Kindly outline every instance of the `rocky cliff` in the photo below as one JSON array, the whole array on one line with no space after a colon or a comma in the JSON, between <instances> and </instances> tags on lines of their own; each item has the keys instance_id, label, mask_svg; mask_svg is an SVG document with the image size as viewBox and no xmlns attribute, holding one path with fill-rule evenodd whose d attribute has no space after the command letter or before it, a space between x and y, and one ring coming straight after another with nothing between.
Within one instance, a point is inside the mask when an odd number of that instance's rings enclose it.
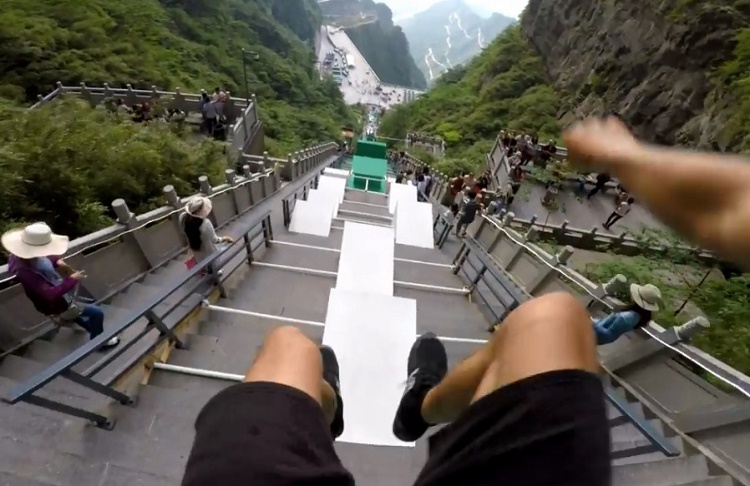
<instances>
[{"instance_id":1,"label":"rocky cliff","mask_svg":"<svg viewBox=\"0 0 750 486\"><path fill-rule=\"evenodd\" d=\"M563 125L586 115L615 111L622 115L639 135L655 142L670 144L678 143L717 149L747 149L748 111L743 102L748 85L742 82L750 67L750 50L742 43L743 37L750 42L750 36L745 29L748 25L750 2L742 0L716 0L701 2L694 0L613 0L602 2L583 2L579 0L531 0L522 21L522 33L540 55L554 86L565 95L559 116Z\"/></svg>"},{"instance_id":2,"label":"rocky cliff","mask_svg":"<svg viewBox=\"0 0 750 486\"><path fill-rule=\"evenodd\" d=\"M418 89L426 89L427 83L424 74L420 71L411 55L408 41L402 29L394 24L392 12L387 5L369 0L361 0L360 4L365 12L373 12L377 18L376 22L364 23L357 26L344 29L362 54L384 83L406 86Z\"/></svg>"}]
</instances>

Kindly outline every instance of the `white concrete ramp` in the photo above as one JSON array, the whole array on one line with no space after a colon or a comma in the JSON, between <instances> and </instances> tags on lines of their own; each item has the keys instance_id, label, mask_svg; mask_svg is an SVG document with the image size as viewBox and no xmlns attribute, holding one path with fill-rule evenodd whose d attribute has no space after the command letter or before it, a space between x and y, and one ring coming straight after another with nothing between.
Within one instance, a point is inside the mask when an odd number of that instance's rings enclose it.
<instances>
[{"instance_id":1,"label":"white concrete ramp","mask_svg":"<svg viewBox=\"0 0 750 486\"><path fill-rule=\"evenodd\" d=\"M417 202L417 187L410 184L397 184L394 182L389 185L388 203L389 205L389 212L394 215L397 204L401 200Z\"/></svg>"},{"instance_id":2,"label":"white concrete ramp","mask_svg":"<svg viewBox=\"0 0 750 486\"><path fill-rule=\"evenodd\" d=\"M392 434L392 422L403 392L408 356L416 335L416 300L396 297L369 292L359 292L335 288L330 293L323 337L323 344L331 346L335 351L339 362L341 391L344 402L345 431L338 441L353 443L384 446L414 447L414 443L403 443Z\"/></svg>"},{"instance_id":3,"label":"white concrete ramp","mask_svg":"<svg viewBox=\"0 0 750 486\"><path fill-rule=\"evenodd\" d=\"M395 236L392 228L371 225L346 221L344 226L336 289L373 293L392 296L393 290Z\"/></svg>"},{"instance_id":4,"label":"white concrete ramp","mask_svg":"<svg viewBox=\"0 0 750 486\"><path fill-rule=\"evenodd\" d=\"M393 221L395 233L395 241L397 244L434 249L433 222L432 206L431 203L413 201L403 198L397 203Z\"/></svg>"},{"instance_id":5,"label":"white concrete ramp","mask_svg":"<svg viewBox=\"0 0 750 486\"><path fill-rule=\"evenodd\" d=\"M333 167L328 167L324 169L323 173L327 176L342 178L347 179L350 175L350 171L348 170L332 168Z\"/></svg>"},{"instance_id":6,"label":"white concrete ramp","mask_svg":"<svg viewBox=\"0 0 750 486\"><path fill-rule=\"evenodd\" d=\"M307 201L323 205L325 204L330 205L333 211L332 216L335 219L338 215L338 210L340 205L337 193L317 189L309 190L307 197Z\"/></svg>"},{"instance_id":7,"label":"white concrete ramp","mask_svg":"<svg viewBox=\"0 0 750 486\"><path fill-rule=\"evenodd\" d=\"M305 200L297 200L295 204L289 228L291 232L327 237L329 236L333 219L334 209L329 198L322 198L315 201Z\"/></svg>"},{"instance_id":8,"label":"white concrete ramp","mask_svg":"<svg viewBox=\"0 0 750 486\"><path fill-rule=\"evenodd\" d=\"M346 187L347 179L336 176L324 175L319 178L317 190L325 192L329 192L338 195L339 203L343 203Z\"/></svg>"}]
</instances>

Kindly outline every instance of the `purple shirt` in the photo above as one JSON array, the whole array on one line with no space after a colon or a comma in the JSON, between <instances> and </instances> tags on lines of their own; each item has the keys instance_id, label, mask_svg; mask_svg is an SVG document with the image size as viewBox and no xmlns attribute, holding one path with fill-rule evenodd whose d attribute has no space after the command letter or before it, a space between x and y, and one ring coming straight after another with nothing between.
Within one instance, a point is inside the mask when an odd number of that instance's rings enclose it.
<instances>
[{"instance_id":1,"label":"purple shirt","mask_svg":"<svg viewBox=\"0 0 750 486\"><path fill-rule=\"evenodd\" d=\"M58 314L68 309L70 303L65 299L66 294L75 288L77 281L70 277L63 278L57 285L44 276L32 261L20 259L14 255L10 255L8 265L10 272L14 274L23 288L26 294L38 311L46 315ZM42 257L48 259L54 268L58 268L59 256Z\"/></svg>"}]
</instances>

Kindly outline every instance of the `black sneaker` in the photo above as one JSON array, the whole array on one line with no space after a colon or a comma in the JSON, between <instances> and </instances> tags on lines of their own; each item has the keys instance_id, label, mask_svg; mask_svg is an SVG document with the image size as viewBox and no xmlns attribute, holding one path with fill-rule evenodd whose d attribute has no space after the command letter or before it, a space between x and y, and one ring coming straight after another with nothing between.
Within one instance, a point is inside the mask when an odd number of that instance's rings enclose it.
<instances>
[{"instance_id":1,"label":"black sneaker","mask_svg":"<svg viewBox=\"0 0 750 486\"><path fill-rule=\"evenodd\" d=\"M448 365L446 352L443 345L434 333L425 333L418 338L411 349L407 367L408 377L406 389L398 407L393 425L394 435L404 442L413 442L420 438L430 426L423 418L421 414L421 409L424 399L429 391L440 382L447 372Z\"/></svg>"},{"instance_id":2,"label":"black sneaker","mask_svg":"<svg viewBox=\"0 0 750 486\"><path fill-rule=\"evenodd\" d=\"M340 393L339 370L339 365L334 350L328 346L322 345L320 348L323 364L323 378L333 389L335 393L337 402L337 406L333 422L330 424L331 433L334 439L338 438L343 432L344 428L343 411L343 400Z\"/></svg>"}]
</instances>

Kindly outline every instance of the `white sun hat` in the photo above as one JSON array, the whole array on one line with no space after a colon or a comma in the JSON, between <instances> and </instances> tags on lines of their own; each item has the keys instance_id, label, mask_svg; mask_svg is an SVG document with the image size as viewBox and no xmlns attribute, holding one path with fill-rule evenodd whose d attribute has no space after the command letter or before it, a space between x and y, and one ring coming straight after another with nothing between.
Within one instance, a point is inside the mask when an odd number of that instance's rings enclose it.
<instances>
[{"instance_id":1,"label":"white sun hat","mask_svg":"<svg viewBox=\"0 0 750 486\"><path fill-rule=\"evenodd\" d=\"M194 196L186 203L185 208L186 213L192 216L200 218L206 218L211 213L212 209L212 202L210 198L202 196Z\"/></svg>"},{"instance_id":2,"label":"white sun hat","mask_svg":"<svg viewBox=\"0 0 750 486\"><path fill-rule=\"evenodd\" d=\"M654 312L659 310L659 303L663 299L659 288L652 284L641 285L635 284L631 284L630 289L631 299L642 309Z\"/></svg>"},{"instance_id":3,"label":"white sun hat","mask_svg":"<svg viewBox=\"0 0 750 486\"><path fill-rule=\"evenodd\" d=\"M67 251L69 244L69 238L66 236L54 234L51 229L46 223L41 222L29 225L23 228L8 231L1 236L2 246L10 253L22 259L28 259L56 255L62 255Z\"/></svg>"}]
</instances>

